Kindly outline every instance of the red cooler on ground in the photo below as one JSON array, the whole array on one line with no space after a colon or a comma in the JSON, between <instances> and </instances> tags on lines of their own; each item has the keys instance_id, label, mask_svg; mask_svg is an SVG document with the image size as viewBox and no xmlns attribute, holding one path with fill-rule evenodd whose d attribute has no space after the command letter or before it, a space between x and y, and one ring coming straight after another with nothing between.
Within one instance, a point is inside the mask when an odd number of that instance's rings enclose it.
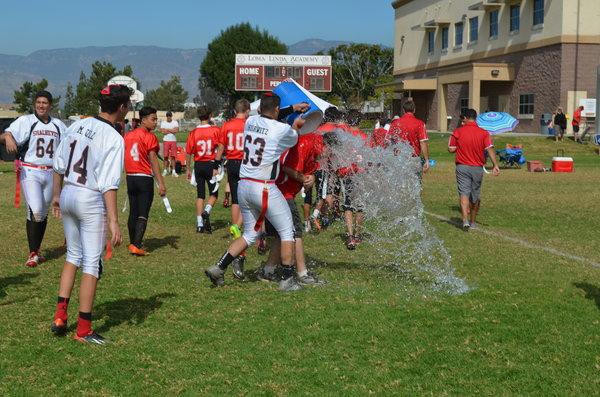
<instances>
[{"instance_id":1,"label":"red cooler on ground","mask_svg":"<svg viewBox=\"0 0 600 397\"><path fill-rule=\"evenodd\" d=\"M573 172L574 168L574 163L573 158L569 157L553 157L552 162L552 172L565 172L569 173Z\"/></svg>"}]
</instances>

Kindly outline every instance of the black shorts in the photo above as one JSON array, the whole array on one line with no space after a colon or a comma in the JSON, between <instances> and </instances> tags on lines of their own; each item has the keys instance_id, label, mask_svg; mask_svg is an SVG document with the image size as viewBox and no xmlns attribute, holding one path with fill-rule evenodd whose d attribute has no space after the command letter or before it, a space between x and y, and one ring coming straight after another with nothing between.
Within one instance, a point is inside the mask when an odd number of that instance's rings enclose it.
<instances>
[{"instance_id":1,"label":"black shorts","mask_svg":"<svg viewBox=\"0 0 600 397\"><path fill-rule=\"evenodd\" d=\"M294 228L294 238L302 238L303 232L303 224L301 219L299 213L297 206L294 199L287 199L286 201L290 209L292 217ZM275 237L279 235L276 230L270 222L265 218L265 226L266 232L268 236Z\"/></svg>"},{"instance_id":2,"label":"black shorts","mask_svg":"<svg viewBox=\"0 0 600 397\"><path fill-rule=\"evenodd\" d=\"M208 185L209 195L211 196L218 197L218 190L216 190L217 184L215 183L211 183L210 181L213 177L213 164L209 161L204 162L194 162L194 168L195 178L197 185L197 198L201 199L205 199L206 193L205 186Z\"/></svg>"},{"instance_id":3,"label":"black shorts","mask_svg":"<svg viewBox=\"0 0 600 397\"><path fill-rule=\"evenodd\" d=\"M242 160L227 160L226 166L227 176L231 194L231 198L232 204L238 204L238 196L237 194L240 177L239 176Z\"/></svg>"},{"instance_id":4,"label":"black shorts","mask_svg":"<svg viewBox=\"0 0 600 397\"><path fill-rule=\"evenodd\" d=\"M578 133L580 130L580 129L579 125L574 125L572 126L573 128L574 133Z\"/></svg>"},{"instance_id":5,"label":"black shorts","mask_svg":"<svg viewBox=\"0 0 600 397\"><path fill-rule=\"evenodd\" d=\"M154 192L154 180L152 176L132 175L127 175L126 179L127 185L127 192L130 205L130 218L136 219L140 217L148 219L150 210L153 202Z\"/></svg>"},{"instance_id":6,"label":"black shorts","mask_svg":"<svg viewBox=\"0 0 600 397\"><path fill-rule=\"evenodd\" d=\"M356 199L354 196L354 183L351 177L346 177L340 180L344 188L344 202L341 208L345 211L362 212L363 208L355 204Z\"/></svg>"}]
</instances>

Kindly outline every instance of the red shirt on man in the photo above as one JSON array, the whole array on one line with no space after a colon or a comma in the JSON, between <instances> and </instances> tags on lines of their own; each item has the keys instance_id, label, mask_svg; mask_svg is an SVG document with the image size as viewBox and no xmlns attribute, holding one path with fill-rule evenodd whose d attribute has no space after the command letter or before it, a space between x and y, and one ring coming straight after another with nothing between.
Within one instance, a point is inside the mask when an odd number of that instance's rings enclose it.
<instances>
[{"instance_id":1,"label":"red shirt on man","mask_svg":"<svg viewBox=\"0 0 600 397\"><path fill-rule=\"evenodd\" d=\"M287 167L306 175L314 174L314 172L318 170L319 166L317 159L323 150L323 139L321 135L314 133L309 133L299 137L297 145L293 147L288 151L282 155L282 167ZM280 172L277 182L278 187L286 199L293 199L303 186L304 184L288 176L283 172Z\"/></svg>"},{"instance_id":2,"label":"red shirt on man","mask_svg":"<svg viewBox=\"0 0 600 397\"><path fill-rule=\"evenodd\" d=\"M124 160L126 174L135 174L152 175L152 171L149 156L150 152L154 151L158 153L159 149L159 142L155 135L144 128L140 127L129 132L124 137L125 149Z\"/></svg>"},{"instance_id":3,"label":"red shirt on man","mask_svg":"<svg viewBox=\"0 0 600 397\"><path fill-rule=\"evenodd\" d=\"M220 142L225 146L224 154L228 160L243 160L244 154L244 140L243 136L245 123L246 120L241 118L234 118L222 124L220 135Z\"/></svg>"},{"instance_id":4,"label":"red shirt on man","mask_svg":"<svg viewBox=\"0 0 600 397\"><path fill-rule=\"evenodd\" d=\"M388 139L388 132L389 131L384 128L378 128L373 131L373 132L371 136L371 146L376 147L386 147L388 143L387 141Z\"/></svg>"},{"instance_id":5,"label":"red shirt on man","mask_svg":"<svg viewBox=\"0 0 600 397\"><path fill-rule=\"evenodd\" d=\"M420 142L429 140L424 122L416 118L413 113L407 112L401 117L393 121L390 126L389 133L390 142L396 143L400 140L407 141L413 148L415 158L421 155L421 149Z\"/></svg>"},{"instance_id":6,"label":"red shirt on man","mask_svg":"<svg viewBox=\"0 0 600 397\"><path fill-rule=\"evenodd\" d=\"M578 108L574 111L572 123L573 126L579 126L581 121L581 116L582 110Z\"/></svg>"},{"instance_id":7,"label":"red shirt on man","mask_svg":"<svg viewBox=\"0 0 600 397\"><path fill-rule=\"evenodd\" d=\"M221 133L219 127L214 126L208 125L201 125L197 127L189 134L186 145L186 153L189 155L194 155L194 162L205 162L215 160L216 151L218 144L221 143L220 137Z\"/></svg>"},{"instance_id":8,"label":"red shirt on man","mask_svg":"<svg viewBox=\"0 0 600 397\"><path fill-rule=\"evenodd\" d=\"M473 166L484 166L486 162L484 151L493 146L489 132L481 128L473 121L469 120L462 126L454 130L449 140L448 148L456 148L456 154L455 163L458 164Z\"/></svg>"}]
</instances>

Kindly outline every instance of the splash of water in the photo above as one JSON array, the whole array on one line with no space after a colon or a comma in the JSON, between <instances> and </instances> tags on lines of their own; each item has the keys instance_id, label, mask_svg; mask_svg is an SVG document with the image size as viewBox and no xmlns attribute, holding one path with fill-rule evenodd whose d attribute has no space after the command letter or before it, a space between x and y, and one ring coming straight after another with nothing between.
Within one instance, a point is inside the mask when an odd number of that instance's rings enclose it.
<instances>
[{"instance_id":1,"label":"splash of water","mask_svg":"<svg viewBox=\"0 0 600 397\"><path fill-rule=\"evenodd\" d=\"M395 276L419 285L423 285L433 290L450 294L462 294L468 292L470 288L464 280L457 276L451 262L451 256L424 216L424 208L421 198L420 159L413 157L411 146L404 142L393 144L386 148L368 146L362 138L340 131L335 131L337 142L330 157L330 165L333 170L350 167L354 164L361 170L352 176L353 188L350 195L354 204L363 209L367 220L364 228L366 238L377 252L381 265L391 270Z\"/></svg>"}]
</instances>

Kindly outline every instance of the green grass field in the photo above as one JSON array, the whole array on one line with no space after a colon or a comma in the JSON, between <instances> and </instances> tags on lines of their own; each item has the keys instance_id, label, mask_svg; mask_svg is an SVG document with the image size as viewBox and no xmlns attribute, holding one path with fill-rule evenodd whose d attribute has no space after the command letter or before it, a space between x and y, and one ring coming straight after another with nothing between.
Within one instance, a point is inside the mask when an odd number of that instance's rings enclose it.
<instances>
[{"instance_id":1,"label":"green grass field","mask_svg":"<svg viewBox=\"0 0 600 397\"><path fill-rule=\"evenodd\" d=\"M114 259L107 263L96 299L95 328L113 343L104 347L81 345L68 338L56 338L49 332L63 259L61 223L51 219L44 245L49 261L35 269L24 268L27 249L24 226L25 210L12 208L14 177L10 164L1 165L0 188L1 259L0 278L0 395L67 395L72 394L113 395L395 395L600 395L600 266L599 234L600 228L600 158L591 147L567 142L558 144L542 138L496 138L497 148L507 143L524 144L527 158L544 161L547 167L558 146L575 159L574 174L532 173L515 169L503 170L499 178L485 177L480 218L482 231L463 232L454 225L429 216L429 221L446 244L458 273L474 290L459 296L426 293L379 267L367 242L351 253L341 244L339 223L323 234L306 237L307 254L328 285L283 295L272 285L257 282L235 283L228 273L225 288L211 289L201 270L215 261L228 245L228 211L218 205L212 217L217 230L212 236L195 234L194 189L182 178L167 178L174 214L166 214L160 200L155 200L145 242L152 255L133 259L123 246L116 250ZM446 136L435 135L431 140L432 156L438 163L424 179L423 199L428 212L450 219L458 217L453 157L445 152ZM265 259L252 250L246 267L255 268ZM71 319L76 319L77 288L70 306ZM545 251L546 246L576 258ZM127 214L120 213L123 233ZM126 188L119 193L121 206Z\"/></svg>"}]
</instances>

